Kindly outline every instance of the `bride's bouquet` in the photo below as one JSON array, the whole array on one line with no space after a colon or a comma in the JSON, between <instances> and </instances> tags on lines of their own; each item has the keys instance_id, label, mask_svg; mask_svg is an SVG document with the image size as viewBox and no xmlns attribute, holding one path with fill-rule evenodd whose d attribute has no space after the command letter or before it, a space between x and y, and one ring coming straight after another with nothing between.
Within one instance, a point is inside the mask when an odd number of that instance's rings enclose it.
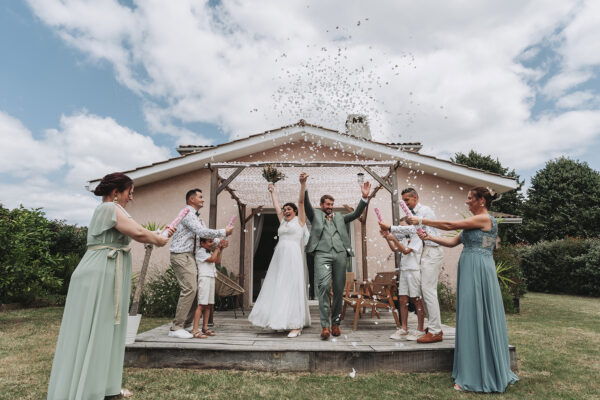
<instances>
[{"instance_id":1,"label":"bride's bouquet","mask_svg":"<svg viewBox=\"0 0 600 400\"><path fill-rule=\"evenodd\" d=\"M279 181L284 179L285 178L285 174L274 167L270 165L263 167L263 177L269 182L274 184Z\"/></svg>"}]
</instances>

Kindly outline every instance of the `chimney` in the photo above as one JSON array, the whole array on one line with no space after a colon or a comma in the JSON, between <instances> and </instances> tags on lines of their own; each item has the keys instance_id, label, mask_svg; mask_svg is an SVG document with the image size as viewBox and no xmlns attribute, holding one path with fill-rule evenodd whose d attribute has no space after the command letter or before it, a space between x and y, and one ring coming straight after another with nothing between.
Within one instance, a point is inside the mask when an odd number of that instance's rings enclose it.
<instances>
[{"instance_id":1,"label":"chimney","mask_svg":"<svg viewBox=\"0 0 600 400\"><path fill-rule=\"evenodd\" d=\"M372 140L371 134L366 115L358 114L349 114L346 121L346 133L350 135L368 140Z\"/></svg>"}]
</instances>

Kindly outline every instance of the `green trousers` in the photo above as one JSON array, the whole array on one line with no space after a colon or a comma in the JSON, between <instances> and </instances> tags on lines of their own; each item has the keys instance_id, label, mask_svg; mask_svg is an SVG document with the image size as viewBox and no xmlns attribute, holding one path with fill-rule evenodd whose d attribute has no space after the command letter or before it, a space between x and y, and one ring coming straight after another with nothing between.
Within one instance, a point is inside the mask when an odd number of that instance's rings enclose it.
<instances>
[{"instance_id":1,"label":"green trousers","mask_svg":"<svg viewBox=\"0 0 600 400\"><path fill-rule=\"evenodd\" d=\"M333 250L329 252L316 251L314 254L314 280L319 303L320 321L322 327L330 327L330 315L331 315L331 325L339 325L341 321L341 316L343 305L343 291L345 286L346 274L347 254L345 251L339 252ZM330 310L330 288L333 283L333 297L332 306L333 310Z\"/></svg>"}]
</instances>

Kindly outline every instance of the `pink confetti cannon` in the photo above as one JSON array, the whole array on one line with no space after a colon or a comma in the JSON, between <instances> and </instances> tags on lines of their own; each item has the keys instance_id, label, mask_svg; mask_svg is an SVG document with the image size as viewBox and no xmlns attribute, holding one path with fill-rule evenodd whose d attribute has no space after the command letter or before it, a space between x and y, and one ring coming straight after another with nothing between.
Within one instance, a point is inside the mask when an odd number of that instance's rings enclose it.
<instances>
[{"instance_id":1,"label":"pink confetti cannon","mask_svg":"<svg viewBox=\"0 0 600 400\"><path fill-rule=\"evenodd\" d=\"M403 200L399 200L398 203L400 207L407 216L413 216L412 212L410 210L406 204ZM423 234L424 232L422 228L420 227L419 226L416 230L419 234Z\"/></svg>"},{"instance_id":2,"label":"pink confetti cannon","mask_svg":"<svg viewBox=\"0 0 600 400\"><path fill-rule=\"evenodd\" d=\"M384 221L381 213L379 208L374 208L374 210L378 218L379 222L383 222Z\"/></svg>"},{"instance_id":3,"label":"pink confetti cannon","mask_svg":"<svg viewBox=\"0 0 600 400\"><path fill-rule=\"evenodd\" d=\"M411 216L413 215L412 213L406 204L403 200L399 200L398 203L400 207L407 216Z\"/></svg>"},{"instance_id":4,"label":"pink confetti cannon","mask_svg":"<svg viewBox=\"0 0 600 400\"><path fill-rule=\"evenodd\" d=\"M236 219L236 217L237 216L233 215L230 220L227 226L234 226L234 223Z\"/></svg>"},{"instance_id":5,"label":"pink confetti cannon","mask_svg":"<svg viewBox=\"0 0 600 400\"><path fill-rule=\"evenodd\" d=\"M165 228L161 233L161 236L166 237L168 237L168 231L169 227L176 228L177 226L185 216L189 213L190 209L186 206L185 208L181 210L177 217L168 225Z\"/></svg>"}]
</instances>

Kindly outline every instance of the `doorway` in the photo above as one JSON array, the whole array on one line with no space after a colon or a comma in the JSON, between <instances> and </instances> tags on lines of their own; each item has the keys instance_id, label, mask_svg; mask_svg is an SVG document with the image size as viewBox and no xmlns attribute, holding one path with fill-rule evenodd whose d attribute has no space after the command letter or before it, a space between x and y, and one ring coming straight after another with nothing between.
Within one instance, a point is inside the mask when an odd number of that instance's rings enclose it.
<instances>
[{"instance_id":1,"label":"doorway","mask_svg":"<svg viewBox=\"0 0 600 400\"><path fill-rule=\"evenodd\" d=\"M253 232L254 250L252 268L252 294L251 298L252 304L256 301L263 283L276 246L278 241L278 235L279 221L274 211L263 212L259 215L254 215ZM316 299L314 292L314 264L312 255L306 254L305 261L308 269L309 285L309 300ZM351 246L353 250L355 249L354 230L354 223L345 224L351 240ZM356 257L348 257L347 272L356 272ZM336 209L335 212L347 213L346 209ZM310 231L310 222L307 220L307 226Z\"/></svg>"}]
</instances>

